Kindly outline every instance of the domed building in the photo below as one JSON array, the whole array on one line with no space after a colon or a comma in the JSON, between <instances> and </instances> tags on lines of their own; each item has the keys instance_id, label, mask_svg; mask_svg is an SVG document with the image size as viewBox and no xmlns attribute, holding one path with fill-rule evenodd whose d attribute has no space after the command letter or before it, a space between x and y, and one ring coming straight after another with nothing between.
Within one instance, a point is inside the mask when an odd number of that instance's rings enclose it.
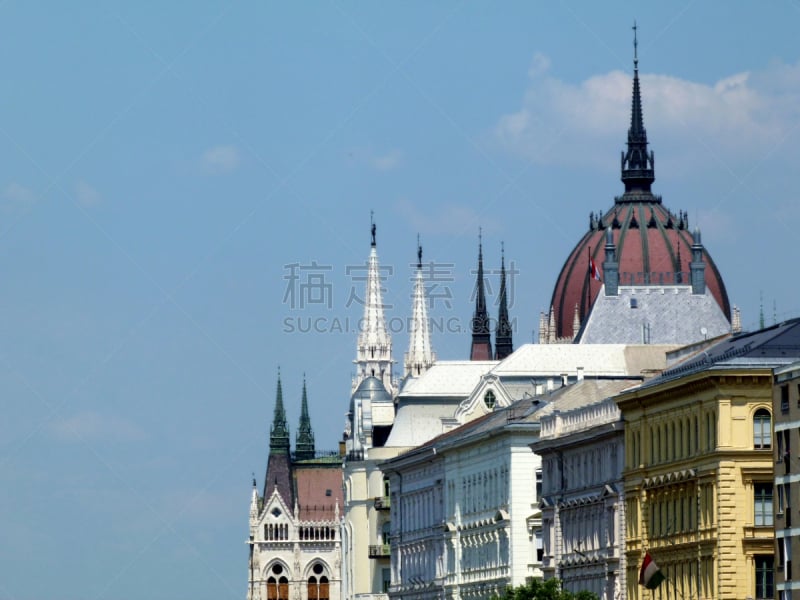
<instances>
[{"instance_id":1,"label":"domed building","mask_svg":"<svg viewBox=\"0 0 800 600\"><path fill-rule=\"evenodd\" d=\"M638 58L635 53L631 117L626 150L621 156L621 178L625 191L605 213L590 213L588 228L563 265L553 292L549 314L541 313L539 343L688 343L730 332L732 312L725 285L717 267L707 250L702 246L699 229L690 234L687 211L674 213L663 205L661 197L653 193L651 188L655 179L654 152L648 150L648 140L644 123L638 71ZM733 319L738 326L738 315Z\"/></svg>"}]
</instances>

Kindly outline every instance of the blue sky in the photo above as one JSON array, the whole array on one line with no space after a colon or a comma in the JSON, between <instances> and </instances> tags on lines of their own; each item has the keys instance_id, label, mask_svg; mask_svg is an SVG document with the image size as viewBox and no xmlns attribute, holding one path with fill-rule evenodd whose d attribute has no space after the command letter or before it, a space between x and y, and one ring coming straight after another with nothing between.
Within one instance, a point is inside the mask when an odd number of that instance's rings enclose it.
<instances>
[{"instance_id":1,"label":"blue sky","mask_svg":"<svg viewBox=\"0 0 800 600\"><path fill-rule=\"evenodd\" d=\"M685 210L717 263L746 328L757 327L762 294L767 323L800 315L795 274L800 110L800 2L580 3L256 3L0 3L0 281L0 390L4 415L0 423L0 599L244 598L246 587L246 533L251 471L263 482L277 368L281 367L292 436L296 429L303 372L308 381L311 416L319 449L334 449L342 431L349 394L363 270L369 247L370 210L376 214L380 260L387 269L387 314L395 322L394 354L400 365L408 340L401 322L409 313L417 233L440 278L431 317L451 331L433 330L433 342L440 359L466 359L478 229L482 227L487 270L499 267L501 240L514 271L512 302L516 344L531 341L563 261L588 225L588 212L608 209L621 191L619 163L629 119L633 19L638 19L645 121L656 158L656 190L673 211ZM317 291L300 306L301 291Z\"/></svg>"}]
</instances>

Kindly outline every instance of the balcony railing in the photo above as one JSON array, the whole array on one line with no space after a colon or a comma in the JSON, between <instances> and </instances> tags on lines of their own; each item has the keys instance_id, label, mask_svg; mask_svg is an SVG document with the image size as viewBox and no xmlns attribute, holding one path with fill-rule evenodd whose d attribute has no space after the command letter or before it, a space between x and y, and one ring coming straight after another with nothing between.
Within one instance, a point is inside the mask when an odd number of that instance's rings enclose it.
<instances>
[{"instance_id":1,"label":"balcony railing","mask_svg":"<svg viewBox=\"0 0 800 600\"><path fill-rule=\"evenodd\" d=\"M379 545L369 545L368 549L369 553L369 558L381 558L390 556L390 548L391 548L389 544L383 544Z\"/></svg>"}]
</instances>

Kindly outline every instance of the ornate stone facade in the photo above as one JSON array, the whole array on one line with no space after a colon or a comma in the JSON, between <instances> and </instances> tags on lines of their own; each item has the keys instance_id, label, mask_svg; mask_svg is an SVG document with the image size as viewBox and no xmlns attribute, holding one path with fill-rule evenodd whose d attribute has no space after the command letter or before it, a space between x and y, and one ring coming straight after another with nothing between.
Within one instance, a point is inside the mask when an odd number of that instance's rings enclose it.
<instances>
[{"instance_id":1,"label":"ornate stone facade","mask_svg":"<svg viewBox=\"0 0 800 600\"><path fill-rule=\"evenodd\" d=\"M624 599L625 585L624 497L622 482L623 454L623 425L620 412L612 397L621 390L636 384L636 379L584 380L553 394L551 403L540 412L541 428L539 440L531 444L531 449L542 457L543 479L540 501L542 525L544 578L560 578L565 589L575 592L586 590L595 593L604 600Z\"/></svg>"},{"instance_id":2,"label":"ornate stone facade","mask_svg":"<svg viewBox=\"0 0 800 600\"><path fill-rule=\"evenodd\" d=\"M647 551L667 577L660 590L664 598L694 597L706 600L719 600L772 597L772 587L763 575L773 573L774 558L773 499L773 459L771 433L773 369L800 358L800 321L793 321L720 342L647 383L619 395L616 399L626 425L624 485L626 524L627 599L649 598L638 585L637 574Z\"/></svg>"}]
</instances>

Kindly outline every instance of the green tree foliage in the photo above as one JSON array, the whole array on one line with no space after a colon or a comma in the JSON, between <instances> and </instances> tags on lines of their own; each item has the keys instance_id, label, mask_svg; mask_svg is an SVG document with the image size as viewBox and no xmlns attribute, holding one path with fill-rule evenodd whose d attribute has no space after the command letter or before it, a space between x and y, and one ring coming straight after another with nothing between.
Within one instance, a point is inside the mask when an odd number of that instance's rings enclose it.
<instances>
[{"instance_id":1,"label":"green tree foliage","mask_svg":"<svg viewBox=\"0 0 800 600\"><path fill-rule=\"evenodd\" d=\"M524 585L519 586L515 588L509 587L502 596L494 596L493 600L600 600L596 594L586 591L582 591L575 594L561 588L560 580L555 579L551 579L546 581L536 580L531 580Z\"/></svg>"}]
</instances>

